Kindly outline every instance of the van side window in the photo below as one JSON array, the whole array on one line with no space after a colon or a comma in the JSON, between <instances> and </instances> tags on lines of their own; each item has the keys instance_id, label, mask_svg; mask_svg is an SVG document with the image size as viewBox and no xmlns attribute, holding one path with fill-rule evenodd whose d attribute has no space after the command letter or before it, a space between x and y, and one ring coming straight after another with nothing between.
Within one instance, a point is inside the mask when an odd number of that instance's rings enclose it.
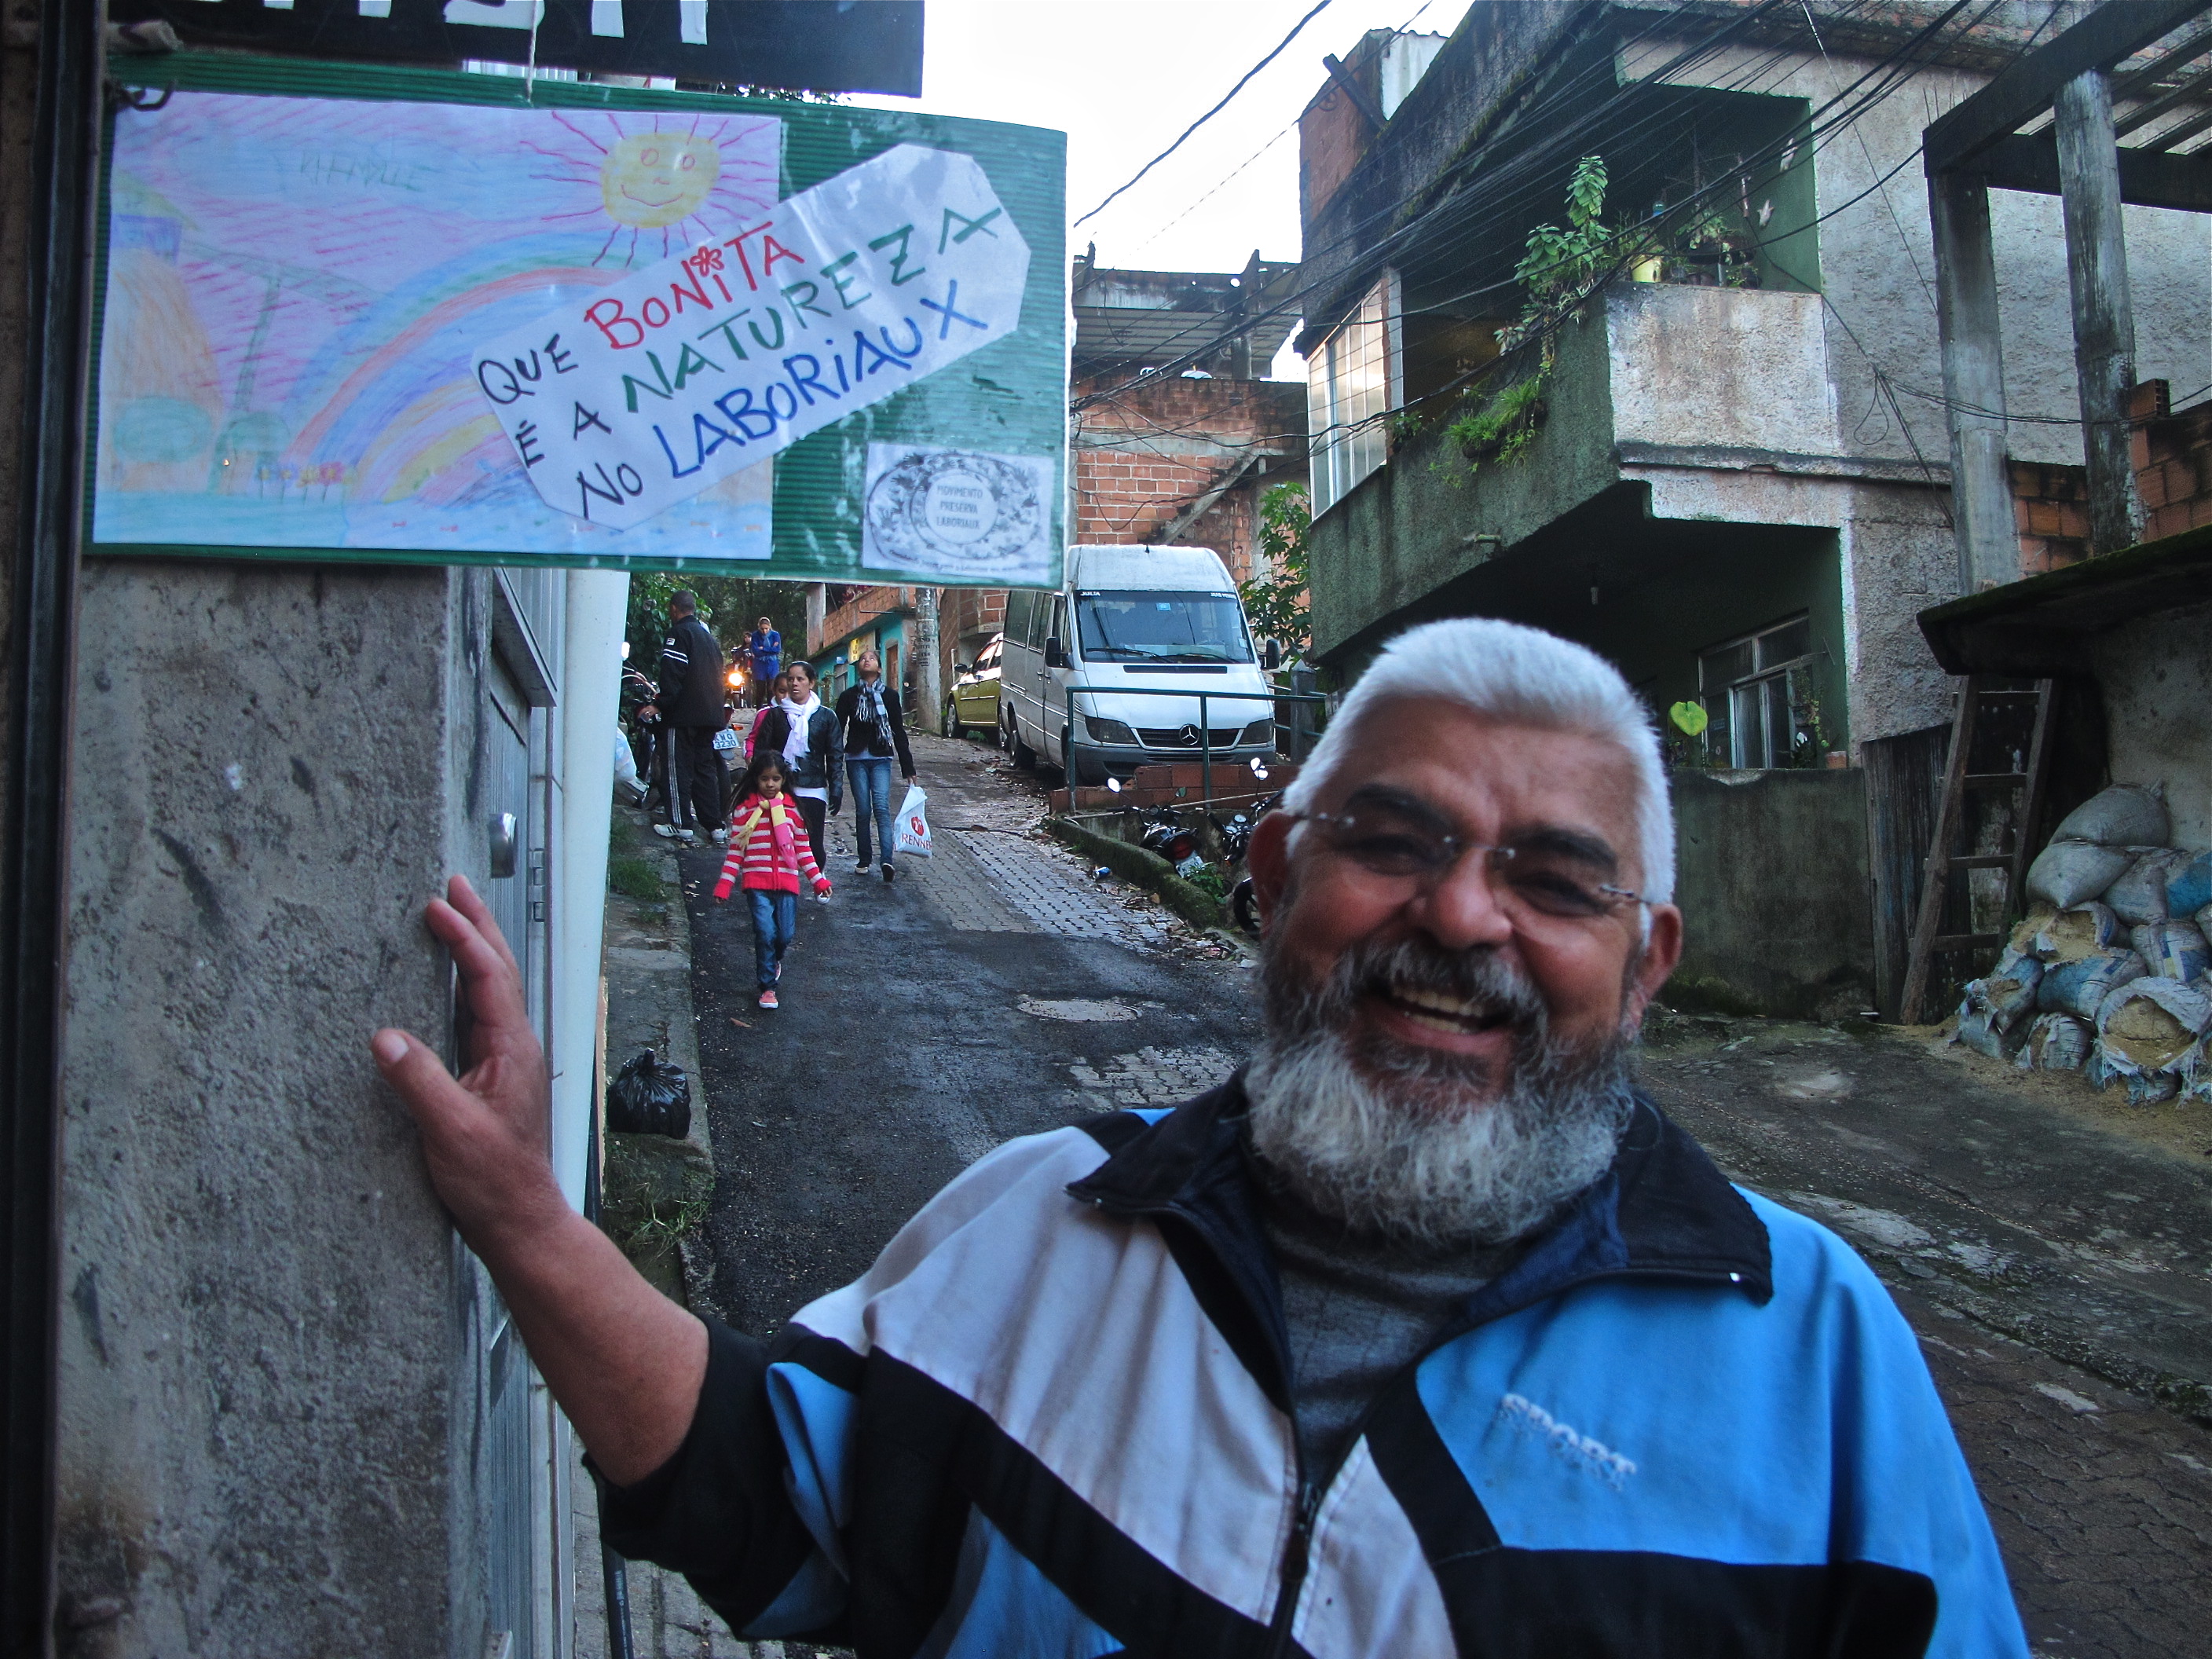
<instances>
[{"instance_id":1,"label":"van side window","mask_svg":"<svg viewBox=\"0 0 2212 1659\"><path fill-rule=\"evenodd\" d=\"M1027 645L1037 594L1030 590L1012 590L1008 593L1003 626L1003 640L1009 644Z\"/></svg>"}]
</instances>

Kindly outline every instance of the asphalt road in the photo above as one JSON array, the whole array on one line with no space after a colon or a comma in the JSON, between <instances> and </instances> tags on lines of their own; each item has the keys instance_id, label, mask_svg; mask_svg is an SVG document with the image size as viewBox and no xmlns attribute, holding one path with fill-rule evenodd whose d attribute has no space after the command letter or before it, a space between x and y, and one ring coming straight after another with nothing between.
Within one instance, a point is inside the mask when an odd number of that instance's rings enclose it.
<instances>
[{"instance_id":1,"label":"asphalt road","mask_svg":"<svg viewBox=\"0 0 2212 1659\"><path fill-rule=\"evenodd\" d=\"M2151 1128L1900 1036L1741 1021L1671 1020L1644 1059L1646 1083L1737 1179L1832 1224L1869 1257L1915 1325L1995 1522L2037 1653L2052 1659L2212 1652L2212 1284L2206 1277L2212 1195L2212 1112L2174 1107ZM976 744L915 740L939 848L933 860L903 860L896 885L853 875L849 817L833 822L832 904L805 903L777 1013L755 1008L750 925L742 906L708 903L715 860L684 855L704 1079L720 1168L708 1230L715 1311L763 1336L811 1297L854 1277L928 1195L992 1144L1127 1103L1170 1103L1209 1085L1241 1057L1256 1024L1249 971L1125 890L1096 885L1073 855L1031 834L1042 791Z\"/></svg>"},{"instance_id":2,"label":"asphalt road","mask_svg":"<svg viewBox=\"0 0 2212 1659\"><path fill-rule=\"evenodd\" d=\"M967 1164L1001 1140L1076 1121L1127 1103L1171 1103L1210 1086L1233 1066L1255 1027L1248 973L1233 956L1194 957L1195 936L1152 904L1096 888L1081 866L1056 844L1024 834L1043 804L999 779L992 750L917 735L914 741L933 830L934 856L900 860L896 884L854 875L850 814L832 822L831 904L804 900L775 1012L757 1009L750 917L741 903L711 903L713 861L696 853L682 858L693 929L693 988L719 1174L708 1227L716 1303L738 1328L766 1335L808 1300L859 1275L902 1223Z\"/></svg>"}]
</instances>

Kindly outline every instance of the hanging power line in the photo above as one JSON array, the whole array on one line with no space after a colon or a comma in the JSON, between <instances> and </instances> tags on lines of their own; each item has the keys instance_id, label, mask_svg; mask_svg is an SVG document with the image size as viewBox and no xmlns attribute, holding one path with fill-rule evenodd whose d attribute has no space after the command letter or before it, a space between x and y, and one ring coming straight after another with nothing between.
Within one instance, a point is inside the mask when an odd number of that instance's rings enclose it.
<instances>
[{"instance_id":1,"label":"hanging power line","mask_svg":"<svg viewBox=\"0 0 2212 1659\"><path fill-rule=\"evenodd\" d=\"M1451 195L1419 211L1364 251L1364 264L1386 259L1412 237L1463 240L1497 221L1503 201L1532 184L1543 162L1577 148L1590 118L1586 116L1539 140L1532 150L1491 169L1481 191L1455 198ZM1921 52L1972 2L1956 1L1816 110L1804 129L1817 149L1915 73ZM1208 342L1121 383L1076 399L1071 408L1078 410L1126 386L1174 373L1218 345ZM1670 71L1709 53L1741 27L1741 19L1722 28L1666 66ZM1294 313L1323 286L1310 282L1259 314L1264 317ZM1410 203L1418 190L1370 214L1334 240L1353 240L1364 227L1383 221ZM1674 205L1666 216L1670 222L1694 210L1729 181L1722 179ZM1784 137L1762 148L1752 162L1765 163L1801 140ZM1487 145L1457 164L1454 170L1466 175L1486 152ZM1767 0L1753 15L1780 9L1790 0ZM1219 323L1194 317L1191 333L1197 334ZM1468 299L1481 289L1472 289L1453 299ZM1996 7L1986 3L1977 22ZM1510 281L1481 289L1513 287Z\"/></svg>"},{"instance_id":2,"label":"hanging power line","mask_svg":"<svg viewBox=\"0 0 2212 1659\"><path fill-rule=\"evenodd\" d=\"M1071 228L1079 228L1141 180L1155 167L1176 152L1195 131L1226 106L1253 78L1279 56L1310 21L1332 3L1332 0L1319 0L1293 27L1273 51L1257 63L1212 107L1189 125L1166 149L1146 163L1135 174L1074 222Z\"/></svg>"}]
</instances>

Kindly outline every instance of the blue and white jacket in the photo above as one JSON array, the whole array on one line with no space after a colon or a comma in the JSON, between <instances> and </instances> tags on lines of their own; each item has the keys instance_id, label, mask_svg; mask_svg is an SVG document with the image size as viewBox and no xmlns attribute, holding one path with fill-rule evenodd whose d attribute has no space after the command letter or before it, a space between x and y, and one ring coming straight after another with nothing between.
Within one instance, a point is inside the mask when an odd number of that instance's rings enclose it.
<instances>
[{"instance_id":1,"label":"blue and white jacket","mask_svg":"<svg viewBox=\"0 0 2212 1659\"><path fill-rule=\"evenodd\" d=\"M605 1533L619 1551L678 1569L742 1634L849 1643L863 1659L1095 1659L1098 1656L1526 1656L2025 1659L2027 1649L1995 1541L1911 1332L1869 1268L1823 1227L1729 1185L1689 1137L1643 1102L1614 1166L1382 1392L1338 1468L1302 1468L1290 1414L1280 1300L1247 1183L1236 1079L1171 1113L1131 1113L1010 1143L969 1168L907 1224L860 1280L807 1305L769 1350L715 1326L704 1392L690 1435L672 1462L638 1486L603 1493Z\"/></svg>"}]
</instances>

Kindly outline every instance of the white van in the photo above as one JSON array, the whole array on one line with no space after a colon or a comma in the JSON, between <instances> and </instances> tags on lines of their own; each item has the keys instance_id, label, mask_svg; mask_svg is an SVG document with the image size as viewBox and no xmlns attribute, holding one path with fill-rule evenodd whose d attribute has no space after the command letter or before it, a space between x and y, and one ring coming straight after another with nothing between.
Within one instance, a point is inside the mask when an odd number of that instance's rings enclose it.
<instances>
[{"instance_id":1,"label":"white van","mask_svg":"<svg viewBox=\"0 0 2212 1659\"><path fill-rule=\"evenodd\" d=\"M1107 545L1070 548L1060 592L1015 589L1008 597L1002 647L1000 718L1016 763L1032 766L1039 757L1066 769L1072 782L1094 786L1131 775L1140 764L1197 760L1206 745L1200 717L1216 762L1246 763L1274 749L1273 708L1236 586L1219 556L1207 549L1182 545ZM1248 694L1200 702L1199 692ZM1069 691L1074 691L1075 730L1069 732Z\"/></svg>"}]
</instances>

